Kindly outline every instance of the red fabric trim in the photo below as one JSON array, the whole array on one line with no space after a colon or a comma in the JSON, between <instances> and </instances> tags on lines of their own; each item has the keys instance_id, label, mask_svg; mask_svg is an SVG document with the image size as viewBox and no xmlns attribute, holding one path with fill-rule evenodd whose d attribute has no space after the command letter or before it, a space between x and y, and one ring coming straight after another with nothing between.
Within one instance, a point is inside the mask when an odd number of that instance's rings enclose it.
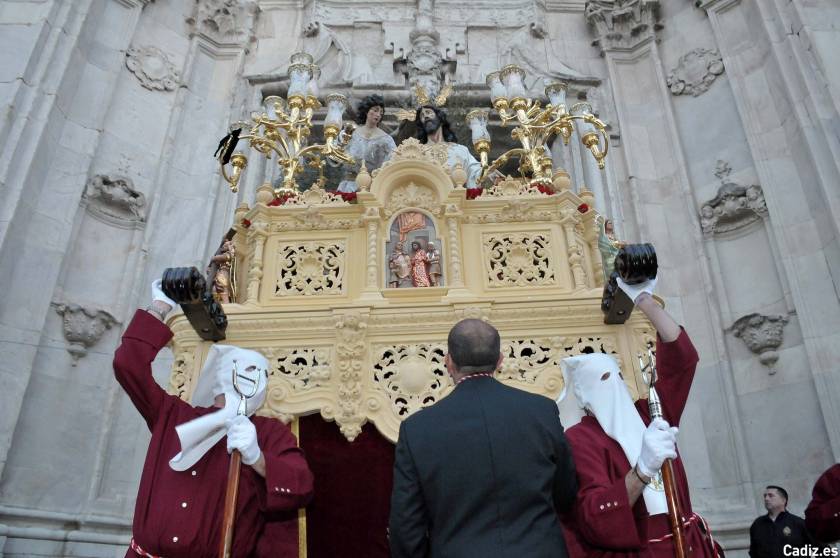
<instances>
[{"instance_id":1,"label":"red fabric trim","mask_svg":"<svg viewBox=\"0 0 840 558\"><path fill-rule=\"evenodd\" d=\"M143 550L136 542L132 536L130 543L130 548L137 554L144 557L149 558L162 558L161 556L154 555Z\"/></svg>"}]
</instances>

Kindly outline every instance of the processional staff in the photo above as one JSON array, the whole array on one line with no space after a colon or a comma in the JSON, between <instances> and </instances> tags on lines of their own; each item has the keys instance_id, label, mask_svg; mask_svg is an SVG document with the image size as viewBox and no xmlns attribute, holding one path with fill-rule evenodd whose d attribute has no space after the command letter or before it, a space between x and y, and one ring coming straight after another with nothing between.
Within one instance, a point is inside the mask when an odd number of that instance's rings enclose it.
<instances>
[{"instance_id":1,"label":"processional staff","mask_svg":"<svg viewBox=\"0 0 840 558\"><path fill-rule=\"evenodd\" d=\"M236 505L237 500L241 466L241 453L237 450L233 450L230 460L225 498L222 528L222 536L220 540L219 558L230 558L234 529ZM260 374L252 389L249 393L245 393L240 387L238 370L234 359L232 374L233 386L240 398L236 415L247 416L247 401L255 396L260 391L260 382L264 381L262 373Z\"/></svg>"},{"instance_id":2,"label":"processional staff","mask_svg":"<svg viewBox=\"0 0 840 558\"><path fill-rule=\"evenodd\" d=\"M685 546L683 530L681 520L682 514L677 493L672 463L672 459L666 459L657 475L658 478L661 474L661 479L654 479L654 483L659 482L663 484L667 503L669 520L674 540L674 550L676 558L685 558ZM664 419L661 401L655 385L657 381L656 359L655 354L651 347L648 347L648 361L646 365L642 355L638 356L641 372L645 383L649 386L648 405L651 420Z\"/></svg>"}]
</instances>

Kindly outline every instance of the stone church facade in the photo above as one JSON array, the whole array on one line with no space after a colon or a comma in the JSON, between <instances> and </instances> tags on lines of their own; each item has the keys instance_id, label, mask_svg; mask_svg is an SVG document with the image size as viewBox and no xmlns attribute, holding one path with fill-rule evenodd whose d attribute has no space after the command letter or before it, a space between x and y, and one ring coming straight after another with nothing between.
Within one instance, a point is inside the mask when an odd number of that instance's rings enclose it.
<instances>
[{"instance_id":1,"label":"stone church facade","mask_svg":"<svg viewBox=\"0 0 840 558\"><path fill-rule=\"evenodd\" d=\"M250 165L237 195L229 191L211 154L231 121L243 119L268 95L286 93L288 56L303 49L322 69L322 93L343 92L354 102L375 91L386 97L388 131L397 129L396 109L412 107L411 85L454 85L449 110L462 142L469 143L463 116L469 108L490 106L485 75L511 62L527 70L526 86L538 96L546 79L568 80L570 98L587 101L609 127L611 150L603 173L574 141L571 149L553 148L554 163L570 172L572 188L593 190L598 211L614 219L619 238L654 243L663 273L658 289L670 312L689 330L702 358L681 428L680 446L692 486L693 503L734 556L746 550L749 523L763 511L760 495L765 484L781 484L791 493L790 511L801 515L817 475L840 458L840 36L840 6L832 0L228 0L6 0L0 4L0 232L0 408L0 556L120 556L130 535L134 499L148 440L146 427L113 378L110 359L135 308L148 304L148 285L168 265L205 265L242 201L253 205L256 188L279 177L270 165ZM164 385L173 359L169 352L157 360L155 376ZM490 122L494 140L505 141L498 122Z\"/></svg>"}]
</instances>

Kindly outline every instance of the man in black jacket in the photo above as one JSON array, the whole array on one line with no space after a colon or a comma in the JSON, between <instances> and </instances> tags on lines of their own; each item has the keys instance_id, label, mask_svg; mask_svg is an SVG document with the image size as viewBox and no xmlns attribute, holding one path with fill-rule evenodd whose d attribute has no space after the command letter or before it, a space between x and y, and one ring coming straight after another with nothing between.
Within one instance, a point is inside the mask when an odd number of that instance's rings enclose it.
<instances>
[{"instance_id":1,"label":"man in black jacket","mask_svg":"<svg viewBox=\"0 0 840 558\"><path fill-rule=\"evenodd\" d=\"M431 407L421 410L402 423L396 448L390 518L391 558L476 558L564 558L567 553L557 513L571 508L577 489L576 472L554 401L503 385L492 377L502 360L498 330L481 320L469 319L455 325L448 336L447 370L457 385L451 394Z\"/></svg>"},{"instance_id":2,"label":"man in black jacket","mask_svg":"<svg viewBox=\"0 0 840 558\"><path fill-rule=\"evenodd\" d=\"M765 490L763 495L765 507L768 513L757 518L751 526L749 554L751 558L782 558L786 556L792 556L794 551L798 551L797 556L808 556L807 551L803 550L810 546L816 549L820 545L812 537L806 527L804 519L787 511L788 495L787 491L781 487L774 485L768 485Z\"/></svg>"}]
</instances>

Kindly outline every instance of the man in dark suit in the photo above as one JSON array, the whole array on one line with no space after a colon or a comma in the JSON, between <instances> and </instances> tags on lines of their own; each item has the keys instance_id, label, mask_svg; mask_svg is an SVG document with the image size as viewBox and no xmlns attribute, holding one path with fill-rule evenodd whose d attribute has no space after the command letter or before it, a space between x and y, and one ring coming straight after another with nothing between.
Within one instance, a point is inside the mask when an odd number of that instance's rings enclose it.
<instances>
[{"instance_id":1,"label":"man in dark suit","mask_svg":"<svg viewBox=\"0 0 840 558\"><path fill-rule=\"evenodd\" d=\"M390 516L391 558L477 558L563 558L567 555L562 530L556 514L570 509L577 490L576 473L555 404L550 399L506 386L491 377L502 361L498 330L481 320L469 319L457 323L449 333L446 367L457 386L448 397L406 419L401 426L395 455L394 480Z\"/></svg>"}]
</instances>

